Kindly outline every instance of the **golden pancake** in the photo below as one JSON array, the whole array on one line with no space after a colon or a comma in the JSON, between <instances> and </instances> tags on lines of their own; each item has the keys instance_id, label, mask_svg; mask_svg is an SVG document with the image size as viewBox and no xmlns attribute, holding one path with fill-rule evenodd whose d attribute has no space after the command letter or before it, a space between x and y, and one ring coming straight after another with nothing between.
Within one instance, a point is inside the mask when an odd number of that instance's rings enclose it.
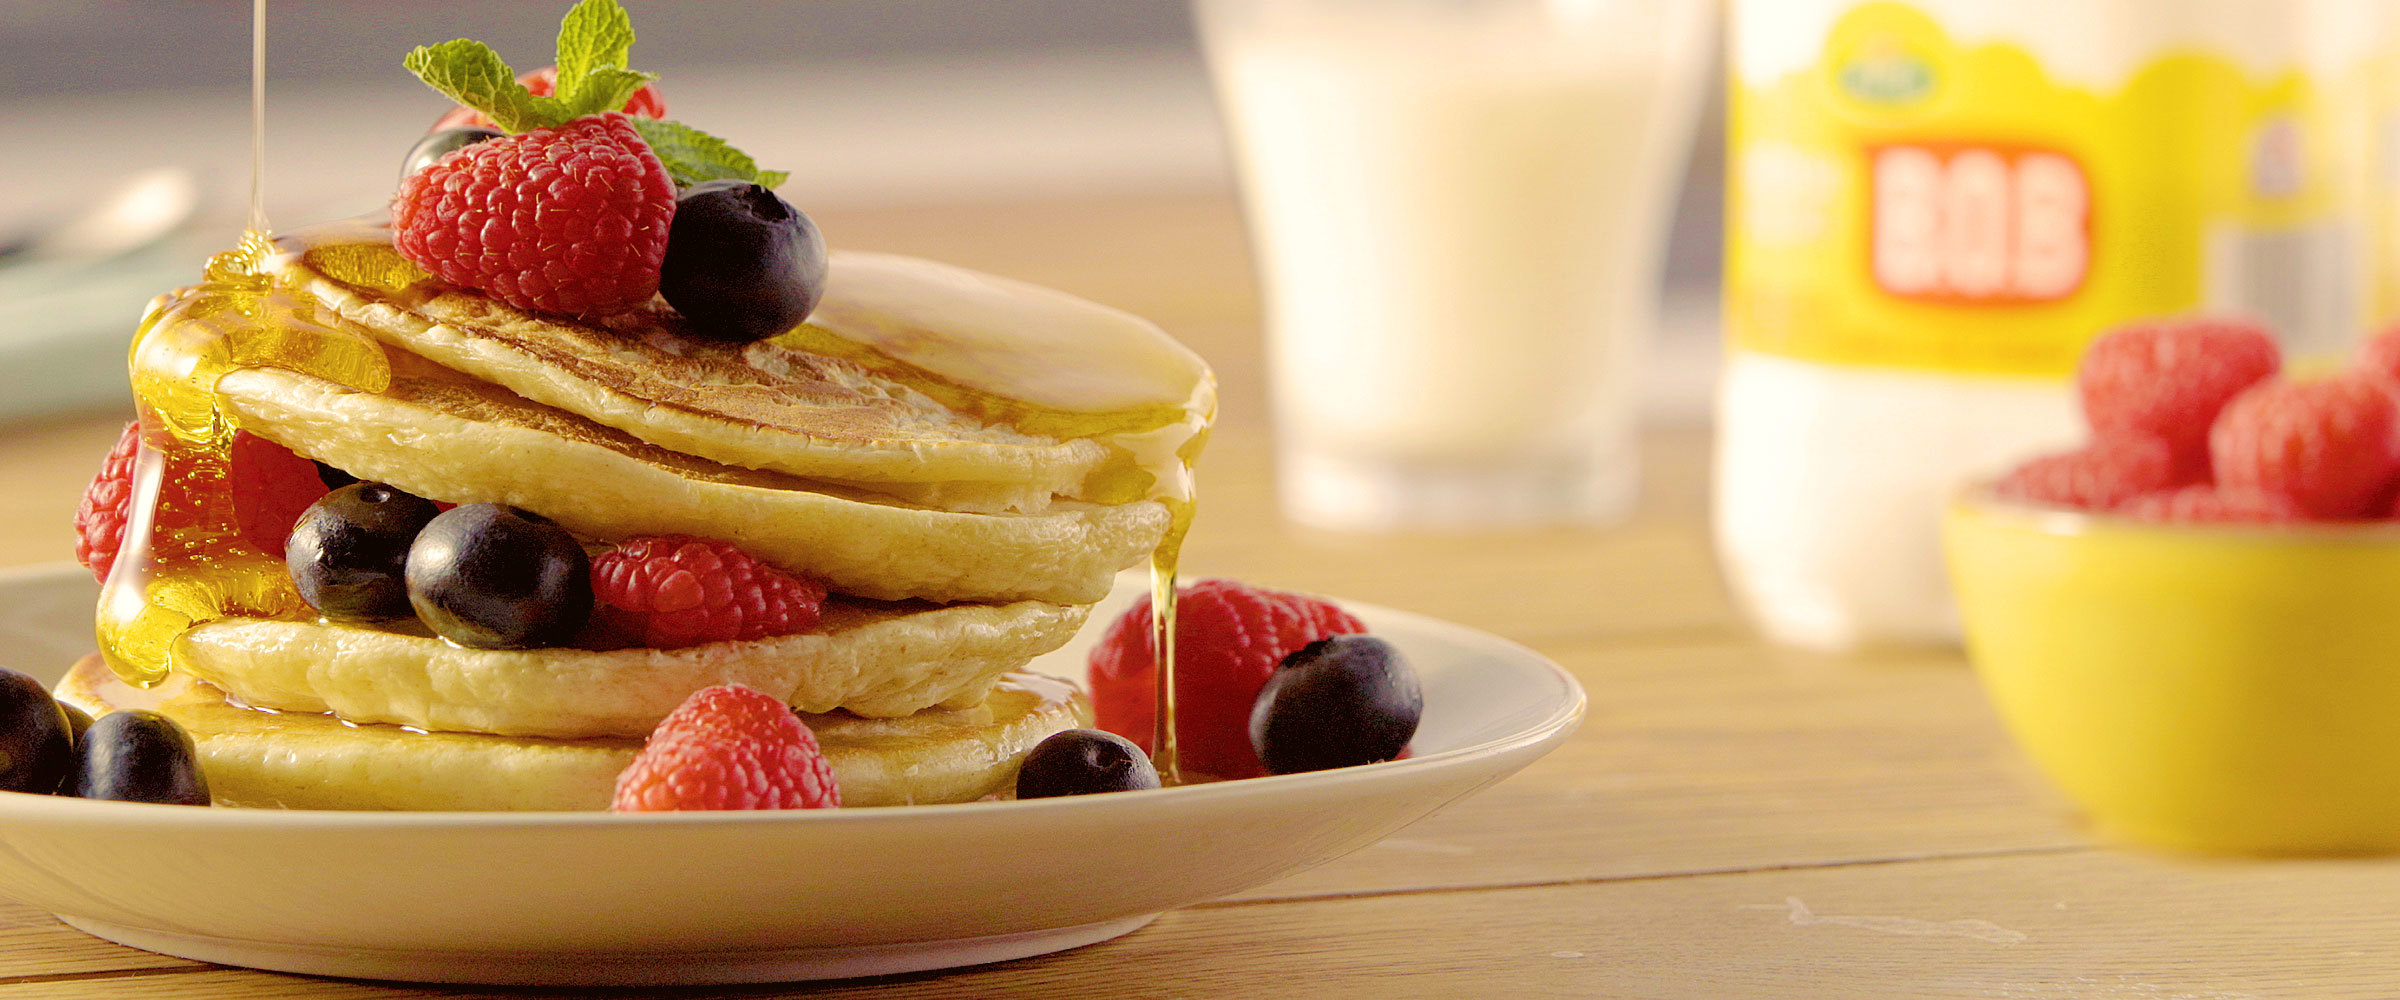
<instances>
[{"instance_id":1,"label":"golden pancake","mask_svg":"<svg viewBox=\"0 0 2400 1000\"><path fill-rule=\"evenodd\" d=\"M419 360L395 353L392 384L382 393L365 393L298 373L268 368L239 369L220 380L217 390L245 429L352 474L448 503L500 502L535 511L584 536L610 540L678 532L723 540L775 565L823 579L836 591L868 598L1089 603L1105 595L1115 572L1148 556L1167 528L1169 513L1155 501L1105 506L1059 502L1042 514L972 514L929 509L863 491L691 458Z\"/></svg>"},{"instance_id":2,"label":"golden pancake","mask_svg":"<svg viewBox=\"0 0 2400 1000\"><path fill-rule=\"evenodd\" d=\"M303 290L323 305L390 345L661 447L735 466L773 470L810 478L871 483L897 496L958 511L1043 510L1053 495L1073 498L1110 457L1105 447L1090 440L1043 437L965 415L858 361L785 346L776 339L736 345L681 336L682 319L661 303L592 322L523 312L481 295L427 281L388 247L351 242L331 262L303 253L288 256L277 280ZM1071 299L1087 312L1122 325L1129 337L1165 339L1146 320ZM836 255L831 286L840 287L841 255ZM1041 298L1031 322L1057 304ZM331 278L320 266L353 280Z\"/></svg>"},{"instance_id":3,"label":"golden pancake","mask_svg":"<svg viewBox=\"0 0 2400 1000\"><path fill-rule=\"evenodd\" d=\"M563 740L412 731L397 726L347 723L328 715L272 712L233 706L216 689L179 676L147 692L123 685L93 655L79 662L56 688L59 699L97 717L118 708L150 708L171 717L193 735L213 793L220 805L321 809L422 810L605 810L616 778L642 746L638 738ZM902 719L872 720L837 714L805 716L833 767L845 807L962 802L1010 791L1022 755L1050 733L1089 724L1090 705L1071 684L1038 675L1014 674L1003 680L985 703L970 709L922 713Z\"/></svg>"},{"instance_id":4,"label":"golden pancake","mask_svg":"<svg viewBox=\"0 0 2400 1000\"><path fill-rule=\"evenodd\" d=\"M177 637L174 666L255 706L305 712L331 712L354 722L392 723L436 730L544 737L645 736L694 690L738 682L812 713L842 709L861 716L898 717L935 707L965 708L982 701L1000 676L1069 641L1089 609L1029 602L1002 605L871 604L835 600L810 632L758 640L716 642L675 649L473 649L446 642L408 621L373 627L324 622L229 618L200 625Z\"/></svg>"}]
</instances>

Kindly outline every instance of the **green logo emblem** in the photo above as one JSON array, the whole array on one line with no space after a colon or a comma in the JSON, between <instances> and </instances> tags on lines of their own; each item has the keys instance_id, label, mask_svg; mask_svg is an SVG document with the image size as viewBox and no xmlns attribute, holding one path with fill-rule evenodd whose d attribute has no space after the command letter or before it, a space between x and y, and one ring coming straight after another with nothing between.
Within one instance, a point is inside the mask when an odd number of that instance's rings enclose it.
<instances>
[{"instance_id":1,"label":"green logo emblem","mask_svg":"<svg viewBox=\"0 0 2400 1000\"><path fill-rule=\"evenodd\" d=\"M1855 99L1871 104L1894 105L1910 103L1923 99L1932 91L1934 84L1933 70L1923 59L1895 44L1886 44L1862 55L1844 67L1839 76L1842 89Z\"/></svg>"}]
</instances>

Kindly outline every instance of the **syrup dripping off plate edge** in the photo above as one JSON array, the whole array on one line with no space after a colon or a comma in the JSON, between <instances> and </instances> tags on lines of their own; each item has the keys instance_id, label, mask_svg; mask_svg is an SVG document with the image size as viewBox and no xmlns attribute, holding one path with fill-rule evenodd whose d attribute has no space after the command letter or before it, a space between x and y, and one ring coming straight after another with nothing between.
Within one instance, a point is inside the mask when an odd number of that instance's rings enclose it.
<instances>
[{"instance_id":1,"label":"syrup dripping off plate edge","mask_svg":"<svg viewBox=\"0 0 2400 1000\"><path fill-rule=\"evenodd\" d=\"M1572 677L1534 652L1476 630L1408 613L1345 603L1417 663L1426 681L1427 717L1412 759L1360 768L1101 796L886 809L619 816L596 813L314 813L157 806L0 794L0 892L110 939L183 957L311 974L425 981L558 985L645 985L785 981L919 971L1038 955L1134 931L1160 912L1246 890L1352 852L1527 765L1573 733L1585 701ZM50 681L89 644L90 575L70 566L0 573L0 643L33 661L7 664ZM1035 666L1074 677L1106 620L1148 589L1147 570L1129 571L1077 640Z\"/></svg>"}]
</instances>

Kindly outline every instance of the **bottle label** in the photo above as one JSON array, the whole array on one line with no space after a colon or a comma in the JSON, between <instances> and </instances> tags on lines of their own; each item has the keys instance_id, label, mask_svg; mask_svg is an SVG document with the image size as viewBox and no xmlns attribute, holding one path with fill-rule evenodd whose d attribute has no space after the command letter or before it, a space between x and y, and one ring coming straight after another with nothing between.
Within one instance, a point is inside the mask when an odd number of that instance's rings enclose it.
<instances>
[{"instance_id":1,"label":"bottle label","mask_svg":"<svg viewBox=\"0 0 2400 1000\"><path fill-rule=\"evenodd\" d=\"M2356 230L2366 144L2298 68L2261 78L2219 54L2185 48L2160 52L2111 89L2052 77L2030 50L2007 41L1957 44L1929 17L1901 3L1873 2L1852 9L1830 31L1815 66L1774 79L1733 81L1726 312L1730 342L1743 349L1832 364L2039 377L2067 375L2090 339L2130 320L2201 311L2255 314L2293 335L2352 337L2365 304Z\"/></svg>"}]
</instances>

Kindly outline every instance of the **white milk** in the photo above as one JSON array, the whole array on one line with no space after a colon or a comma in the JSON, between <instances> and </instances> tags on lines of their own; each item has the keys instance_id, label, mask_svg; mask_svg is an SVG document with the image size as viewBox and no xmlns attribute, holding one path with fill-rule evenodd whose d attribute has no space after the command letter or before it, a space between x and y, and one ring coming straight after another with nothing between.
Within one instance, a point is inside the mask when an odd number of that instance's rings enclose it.
<instances>
[{"instance_id":1,"label":"white milk","mask_svg":"<svg viewBox=\"0 0 2400 1000\"><path fill-rule=\"evenodd\" d=\"M1634 483L1632 437L1639 355L1651 318L1662 232L1689 131L1701 35L1695 24L1611 33L1597 21L1563 29L1509 4L1465 4L1391 17L1285 12L1240 25L1210 24L1211 59L1236 152L1264 284L1286 509L1304 520L1339 526L1614 513L1629 503Z\"/></svg>"}]
</instances>

